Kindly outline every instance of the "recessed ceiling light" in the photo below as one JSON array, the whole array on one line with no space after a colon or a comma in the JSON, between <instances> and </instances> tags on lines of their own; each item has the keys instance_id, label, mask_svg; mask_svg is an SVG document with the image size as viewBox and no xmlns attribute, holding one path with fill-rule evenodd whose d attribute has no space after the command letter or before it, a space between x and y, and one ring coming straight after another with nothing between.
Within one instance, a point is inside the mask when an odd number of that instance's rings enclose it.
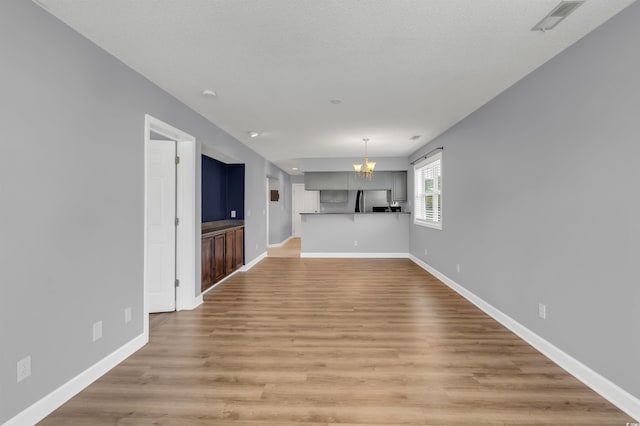
<instances>
[{"instance_id":1,"label":"recessed ceiling light","mask_svg":"<svg viewBox=\"0 0 640 426\"><path fill-rule=\"evenodd\" d=\"M215 91L208 89L207 89L202 92L203 97L204 96L209 97L217 97L217 93Z\"/></svg>"},{"instance_id":2,"label":"recessed ceiling light","mask_svg":"<svg viewBox=\"0 0 640 426\"><path fill-rule=\"evenodd\" d=\"M410 136L410 140L416 140L420 138L422 136L420 135L415 135L411 137Z\"/></svg>"},{"instance_id":3,"label":"recessed ceiling light","mask_svg":"<svg viewBox=\"0 0 640 426\"><path fill-rule=\"evenodd\" d=\"M292 167L293 172L294 171L298 171L300 169L297 167Z\"/></svg>"},{"instance_id":4,"label":"recessed ceiling light","mask_svg":"<svg viewBox=\"0 0 640 426\"><path fill-rule=\"evenodd\" d=\"M254 131L250 131L249 133L248 131L249 136L252 138L258 137L259 135L259 133Z\"/></svg>"},{"instance_id":5,"label":"recessed ceiling light","mask_svg":"<svg viewBox=\"0 0 640 426\"><path fill-rule=\"evenodd\" d=\"M538 31L545 32L554 28L571 13L575 11L578 7L584 3L584 0L580 0L578 1L562 1L546 16L531 29L533 31Z\"/></svg>"},{"instance_id":6,"label":"recessed ceiling light","mask_svg":"<svg viewBox=\"0 0 640 426\"><path fill-rule=\"evenodd\" d=\"M335 105L340 104L343 102L339 99L334 99L330 100L330 104L331 103Z\"/></svg>"}]
</instances>

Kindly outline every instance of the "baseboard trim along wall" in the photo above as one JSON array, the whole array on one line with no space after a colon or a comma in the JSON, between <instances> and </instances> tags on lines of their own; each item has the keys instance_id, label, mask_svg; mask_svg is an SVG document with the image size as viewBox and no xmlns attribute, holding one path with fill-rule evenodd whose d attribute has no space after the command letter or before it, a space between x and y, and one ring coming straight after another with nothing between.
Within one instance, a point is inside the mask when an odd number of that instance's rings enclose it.
<instances>
[{"instance_id":1,"label":"baseboard trim along wall","mask_svg":"<svg viewBox=\"0 0 640 426\"><path fill-rule=\"evenodd\" d=\"M192 299L192 303L186 306L179 310L192 310L196 308L202 304L203 302L202 294L199 295Z\"/></svg>"},{"instance_id":2,"label":"baseboard trim along wall","mask_svg":"<svg viewBox=\"0 0 640 426\"><path fill-rule=\"evenodd\" d=\"M405 253L301 253L301 257L312 258L408 258L507 328L566 371L636 420L640 420L640 400L541 337L518 322L415 256ZM3 426L18 426L37 423L117 365L148 343L148 335L141 334L18 414L6 422ZM264 252L230 276L238 272L246 272L268 255ZM202 302L202 294L194 300L199 301L195 308ZM226 278L207 290L207 291L224 282Z\"/></svg>"},{"instance_id":3,"label":"baseboard trim along wall","mask_svg":"<svg viewBox=\"0 0 640 426\"><path fill-rule=\"evenodd\" d=\"M408 258L410 254L406 253L360 253L344 252L334 253L306 252L302 252L300 255L301 258Z\"/></svg>"},{"instance_id":4,"label":"baseboard trim along wall","mask_svg":"<svg viewBox=\"0 0 640 426\"><path fill-rule=\"evenodd\" d=\"M293 238L293 236L291 236L287 238L286 239L279 243L273 244L269 244L268 247L270 248L274 248L283 246L285 244Z\"/></svg>"},{"instance_id":5,"label":"baseboard trim along wall","mask_svg":"<svg viewBox=\"0 0 640 426\"><path fill-rule=\"evenodd\" d=\"M453 290L521 338L563 369L636 420L640 420L640 400L590 368L552 344L518 322L440 272L434 268L413 255L409 255L409 259L437 278Z\"/></svg>"},{"instance_id":6,"label":"baseboard trim along wall","mask_svg":"<svg viewBox=\"0 0 640 426\"><path fill-rule=\"evenodd\" d=\"M6 422L3 426L20 426L36 424L88 386L145 345L148 341L148 336L143 333L130 341L124 345L64 384L39 400Z\"/></svg>"},{"instance_id":7,"label":"baseboard trim along wall","mask_svg":"<svg viewBox=\"0 0 640 426\"><path fill-rule=\"evenodd\" d=\"M35 424L43 419L91 384L145 345L148 341L148 335L141 334L112 353L53 391L6 422L1 426L19 426ZM238 272L246 272L267 256L265 251L248 264L239 269L207 290L211 290ZM206 292L194 298L192 306L184 309L194 309L203 303L203 296Z\"/></svg>"},{"instance_id":8,"label":"baseboard trim along wall","mask_svg":"<svg viewBox=\"0 0 640 426\"><path fill-rule=\"evenodd\" d=\"M242 267L241 267L239 271L243 272L247 272L248 271L262 260L267 257L267 252L265 251L259 255L250 262Z\"/></svg>"},{"instance_id":9,"label":"baseboard trim along wall","mask_svg":"<svg viewBox=\"0 0 640 426\"><path fill-rule=\"evenodd\" d=\"M202 292L200 296L201 298L209 292L229 279L235 275L240 272L244 272L243 268L239 268L219 281L215 283L215 284L208 288L203 292Z\"/></svg>"}]
</instances>

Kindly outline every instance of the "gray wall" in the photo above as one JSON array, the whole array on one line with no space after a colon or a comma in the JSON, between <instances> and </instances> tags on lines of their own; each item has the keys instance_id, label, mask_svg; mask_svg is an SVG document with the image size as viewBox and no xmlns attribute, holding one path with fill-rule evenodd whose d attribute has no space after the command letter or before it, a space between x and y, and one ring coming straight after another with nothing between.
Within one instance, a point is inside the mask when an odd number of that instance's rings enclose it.
<instances>
[{"instance_id":1,"label":"gray wall","mask_svg":"<svg viewBox=\"0 0 640 426\"><path fill-rule=\"evenodd\" d=\"M143 332L143 277L144 116L145 112L198 138L198 159L204 144L225 157L246 163L245 235L247 263L266 250L265 195L265 176L273 170L273 165L33 4L24 0L3 0L0 4L0 51L3 55L0 70L0 112L3 139L0 148L0 173L2 208L0 212L0 269L3 273L0 306L0 424L10 418ZM16 362L27 355L32 356L32 376L16 385ZM92 323L103 319L105 336L94 344L91 338ZM124 325L123 309L133 307L133 321ZM196 224L200 222L200 204L198 195ZM199 195L200 170L196 178Z\"/></svg>"},{"instance_id":2,"label":"gray wall","mask_svg":"<svg viewBox=\"0 0 640 426\"><path fill-rule=\"evenodd\" d=\"M634 4L410 157L411 161L436 146L443 146L443 231L411 225L411 253L421 259L632 394L640 398L640 332L640 288L636 266L640 257L640 200L638 188L640 181L640 54L636 41L640 39L640 2ZM547 320L537 318L538 302L547 304ZM456 272L456 263L461 264L461 273Z\"/></svg>"},{"instance_id":3,"label":"gray wall","mask_svg":"<svg viewBox=\"0 0 640 426\"><path fill-rule=\"evenodd\" d=\"M269 180L269 188L279 191L280 198L278 202L273 202L269 201L269 244L278 244L289 238L292 234L292 190L290 177L287 173L272 165L267 173Z\"/></svg>"},{"instance_id":4,"label":"gray wall","mask_svg":"<svg viewBox=\"0 0 640 426\"><path fill-rule=\"evenodd\" d=\"M293 184L300 183L304 183L304 175L302 174L298 175L291 175L290 177L292 185Z\"/></svg>"}]
</instances>

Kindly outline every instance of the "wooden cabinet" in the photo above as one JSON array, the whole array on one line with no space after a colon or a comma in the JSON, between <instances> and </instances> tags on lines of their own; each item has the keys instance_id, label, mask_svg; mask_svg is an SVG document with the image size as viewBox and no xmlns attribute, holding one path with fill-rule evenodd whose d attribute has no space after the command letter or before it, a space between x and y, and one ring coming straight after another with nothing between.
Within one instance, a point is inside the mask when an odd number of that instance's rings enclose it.
<instances>
[{"instance_id":1,"label":"wooden cabinet","mask_svg":"<svg viewBox=\"0 0 640 426\"><path fill-rule=\"evenodd\" d=\"M243 240L244 235L242 227L236 227L232 229L223 229L206 235L202 237L202 249L201 253L202 269L201 290L204 291L236 270L243 265Z\"/></svg>"},{"instance_id":2,"label":"wooden cabinet","mask_svg":"<svg viewBox=\"0 0 640 426\"><path fill-rule=\"evenodd\" d=\"M227 231L225 235L226 241L225 249L226 263L226 273L229 274L233 272L243 265L243 236L243 228L237 228L233 230Z\"/></svg>"},{"instance_id":3,"label":"wooden cabinet","mask_svg":"<svg viewBox=\"0 0 640 426\"><path fill-rule=\"evenodd\" d=\"M215 283L214 278L213 261L212 263L213 255L213 237L209 236L209 237L202 237L201 254L202 263L201 274L201 290L203 291L210 287Z\"/></svg>"},{"instance_id":4,"label":"wooden cabinet","mask_svg":"<svg viewBox=\"0 0 640 426\"><path fill-rule=\"evenodd\" d=\"M225 273L229 274L235 270L233 254L234 254L235 238L234 239L235 231L231 230L225 233Z\"/></svg>"},{"instance_id":5,"label":"wooden cabinet","mask_svg":"<svg viewBox=\"0 0 640 426\"><path fill-rule=\"evenodd\" d=\"M243 228L239 228L234 231L235 244L234 245L234 257L233 266L234 270L239 268L244 264L243 260L244 254L243 243L244 237Z\"/></svg>"},{"instance_id":6,"label":"wooden cabinet","mask_svg":"<svg viewBox=\"0 0 640 426\"><path fill-rule=\"evenodd\" d=\"M225 250L226 262L226 273L227 275L239 269L244 263L244 228L239 227L226 232L225 236L226 240Z\"/></svg>"},{"instance_id":7,"label":"wooden cabinet","mask_svg":"<svg viewBox=\"0 0 640 426\"><path fill-rule=\"evenodd\" d=\"M225 234L219 234L214 236L213 253L214 275L214 283L220 280L226 276L225 265Z\"/></svg>"},{"instance_id":8,"label":"wooden cabinet","mask_svg":"<svg viewBox=\"0 0 640 426\"><path fill-rule=\"evenodd\" d=\"M392 175L392 196L391 194L392 201L407 201L407 172L402 171L398 172L393 172Z\"/></svg>"}]
</instances>

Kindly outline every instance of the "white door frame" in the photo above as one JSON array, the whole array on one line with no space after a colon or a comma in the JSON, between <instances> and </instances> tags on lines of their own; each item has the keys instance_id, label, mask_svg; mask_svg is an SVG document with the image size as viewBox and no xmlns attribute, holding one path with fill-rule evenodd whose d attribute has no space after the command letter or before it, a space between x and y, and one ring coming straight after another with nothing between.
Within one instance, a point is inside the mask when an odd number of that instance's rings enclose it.
<instances>
[{"instance_id":1,"label":"white door frame","mask_svg":"<svg viewBox=\"0 0 640 426\"><path fill-rule=\"evenodd\" d=\"M176 292L176 310L193 309L201 303L201 296L195 296L196 261L195 240L198 233L196 226L196 210L195 206L196 196L196 142L194 137L149 115L145 115L144 152L144 171L145 175L144 190L144 291L143 299L144 333L148 336L149 322L149 310L147 296L148 285L147 281L146 270L148 260L147 251L147 227L148 207L147 196L149 189L146 177L148 165L148 147L151 142L150 133L153 132L176 141L177 149L177 154L180 159L180 163L177 168L176 201L176 210L179 221L176 234L176 276L179 280L180 284Z\"/></svg>"},{"instance_id":2,"label":"white door frame","mask_svg":"<svg viewBox=\"0 0 640 426\"><path fill-rule=\"evenodd\" d=\"M304 188L304 183L294 183L291 185L292 203L291 210L292 224L291 235L296 238L295 231L295 224L296 204L296 197L295 192L296 194L295 188L301 186Z\"/></svg>"},{"instance_id":3,"label":"white door frame","mask_svg":"<svg viewBox=\"0 0 640 426\"><path fill-rule=\"evenodd\" d=\"M270 185L269 178L267 175L266 180L266 193L265 202L266 202L265 206L266 228L266 242L265 247L269 247L270 246L269 239L269 234L270 232L269 221L270 193Z\"/></svg>"}]
</instances>

